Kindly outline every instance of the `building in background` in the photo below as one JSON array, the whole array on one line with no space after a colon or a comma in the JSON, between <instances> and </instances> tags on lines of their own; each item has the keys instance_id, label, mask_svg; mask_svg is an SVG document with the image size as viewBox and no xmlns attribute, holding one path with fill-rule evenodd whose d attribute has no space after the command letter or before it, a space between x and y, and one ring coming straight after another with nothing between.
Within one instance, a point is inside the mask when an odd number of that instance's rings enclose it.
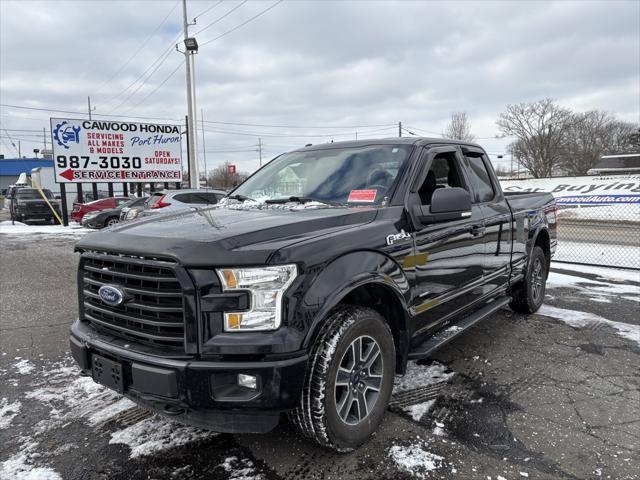
<instances>
[{"instance_id":1,"label":"building in background","mask_svg":"<svg viewBox=\"0 0 640 480\"><path fill-rule=\"evenodd\" d=\"M607 175L630 174L640 174L640 153L633 153L629 154L609 155L603 156L594 168L588 170L587 175Z\"/></svg>"},{"instance_id":2,"label":"building in background","mask_svg":"<svg viewBox=\"0 0 640 480\"><path fill-rule=\"evenodd\" d=\"M0 192L5 190L9 186L15 183L21 173L25 173L30 178L32 169L37 168L53 168L53 159L31 158L14 158L12 159L0 159Z\"/></svg>"}]
</instances>

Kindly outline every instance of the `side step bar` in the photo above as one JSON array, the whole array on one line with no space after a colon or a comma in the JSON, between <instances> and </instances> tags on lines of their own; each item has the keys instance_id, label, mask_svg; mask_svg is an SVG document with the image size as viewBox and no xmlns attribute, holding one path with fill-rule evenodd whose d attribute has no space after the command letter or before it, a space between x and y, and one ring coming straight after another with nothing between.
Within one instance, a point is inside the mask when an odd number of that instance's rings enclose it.
<instances>
[{"instance_id":1,"label":"side step bar","mask_svg":"<svg viewBox=\"0 0 640 480\"><path fill-rule=\"evenodd\" d=\"M408 353L408 360L417 360L428 356L478 323L485 318L509 303L512 298L502 295L469 316L465 317L443 329L435 333L421 344L417 346Z\"/></svg>"}]
</instances>

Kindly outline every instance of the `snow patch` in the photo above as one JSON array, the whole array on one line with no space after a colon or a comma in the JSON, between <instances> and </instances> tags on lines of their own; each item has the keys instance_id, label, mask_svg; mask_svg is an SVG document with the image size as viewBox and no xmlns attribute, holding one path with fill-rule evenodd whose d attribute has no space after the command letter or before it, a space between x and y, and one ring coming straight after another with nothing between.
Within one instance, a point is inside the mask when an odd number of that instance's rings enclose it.
<instances>
[{"instance_id":1,"label":"snow patch","mask_svg":"<svg viewBox=\"0 0 640 480\"><path fill-rule=\"evenodd\" d=\"M636 271L602 267L598 267L575 264L565 264L552 262L552 268L596 275L599 279L622 282L627 281L632 281L640 283L640 272Z\"/></svg>"},{"instance_id":2,"label":"snow patch","mask_svg":"<svg viewBox=\"0 0 640 480\"><path fill-rule=\"evenodd\" d=\"M239 459L235 456L233 456L225 459L223 463L222 463L217 466L224 469L229 475L228 479L239 480L261 480L264 478L262 474L256 473L253 463L247 459Z\"/></svg>"},{"instance_id":3,"label":"snow patch","mask_svg":"<svg viewBox=\"0 0 640 480\"><path fill-rule=\"evenodd\" d=\"M443 465L444 458L423 449L423 446L419 444L414 444L407 446L394 445L389 450L389 456L395 463L399 467L415 478L424 479L428 477L430 472L437 469Z\"/></svg>"},{"instance_id":4,"label":"snow patch","mask_svg":"<svg viewBox=\"0 0 640 480\"><path fill-rule=\"evenodd\" d=\"M192 442L209 439L217 435L216 433L182 425L157 416L155 416L141 421L119 431L112 433L109 444L125 444L131 448L130 458L136 458L179 447Z\"/></svg>"},{"instance_id":5,"label":"snow patch","mask_svg":"<svg viewBox=\"0 0 640 480\"><path fill-rule=\"evenodd\" d=\"M640 285L626 284L619 284L607 283L590 279L551 271L547 281L547 287L551 288L566 287L573 288L585 291L590 295L608 295L612 296L625 295L640 295Z\"/></svg>"},{"instance_id":6,"label":"snow patch","mask_svg":"<svg viewBox=\"0 0 640 480\"><path fill-rule=\"evenodd\" d=\"M560 320L575 328L582 328L595 323L603 323L615 329L618 335L634 342L640 346L640 325L633 325L609 320L592 313L566 309L544 305L538 310L537 314Z\"/></svg>"},{"instance_id":7,"label":"snow patch","mask_svg":"<svg viewBox=\"0 0 640 480\"><path fill-rule=\"evenodd\" d=\"M409 415L415 421L420 421L423 416L431 409L435 402L435 398L418 404L408 406L403 408L403 411Z\"/></svg>"},{"instance_id":8,"label":"snow patch","mask_svg":"<svg viewBox=\"0 0 640 480\"><path fill-rule=\"evenodd\" d=\"M35 365L32 363L27 359L21 359L16 363L12 366L22 375L27 375L31 373L35 368Z\"/></svg>"},{"instance_id":9,"label":"snow patch","mask_svg":"<svg viewBox=\"0 0 640 480\"><path fill-rule=\"evenodd\" d=\"M15 417L16 417L20 410L22 405L20 401L9 403L8 398L2 398L0 401L0 430L8 428Z\"/></svg>"},{"instance_id":10,"label":"snow patch","mask_svg":"<svg viewBox=\"0 0 640 480\"><path fill-rule=\"evenodd\" d=\"M397 393L422 387L433 385L441 382L445 382L456 374L453 372L447 372L447 367L439 363L435 362L427 366L418 364L414 362L408 362L405 375L401 377L396 377L394 384L394 393Z\"/></svg>"},{"instance_id":11,"label":"snow patch","mask_svg":"<svg viewBox=\"0 0 640 480\"><path fill-rule=\"evenodd\" d=\"M60 225L28 225L17 221L13 226L11 221L2 221L0 224L0 234L3 234L15 236L21 236L34 234L43 235L59 236L72 235L82 235L91 231L78 225L65 227Z\"/></svg>"},{"instance_id":12,"label":"snow patch","mask_svg":"<svg viewBox=\"0 0 640 480\"><path fill-rule=\"evenodd\" d=\"M88 416L87 421L88 425L94 426L105 423L114 417L123 412L137 407L134 402L126 398L121 398L121 399L112 404L105 407L100 410L93 413Z\"/></svg>"},{"instance_id":13,"label":"snow patch","mask_svg":"<svg viewBox=\"0 0 640 480\"><path fill-rule=\"evenodd\" d=\"M34 457L39 456L34 451L37 444L33 442L21 445L21 451L3 462L0 466L0 479L5 480L62 480L62 478L56 471L49 467L45 466L41 466L37 467L32 464Z\"/></svg>"}]
</instances>

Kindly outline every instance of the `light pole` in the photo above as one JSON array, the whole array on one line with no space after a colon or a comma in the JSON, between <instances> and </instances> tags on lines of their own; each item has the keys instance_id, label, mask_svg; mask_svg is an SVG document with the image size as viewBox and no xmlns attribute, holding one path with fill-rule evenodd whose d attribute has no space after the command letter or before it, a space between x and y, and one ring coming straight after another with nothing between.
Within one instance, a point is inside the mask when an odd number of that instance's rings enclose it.
<instances>
[{"instance_id":1,"label":"light pole","mask_svg":"<svg viewBox=\"0 0 640 480\"><path fill-rule=\"evenodd\" d=\"M188 126L187 124L188 146L187 154L188 156L190 187L198 189L200 184L195 145L195 135L197 124L195 123L193 99L193 94L192 89L193 87L191 69L191 56L195 54L199 48L196 39L188 36L188 30L189 24L187 18L187 11L186 0L182 0L183 8L183 20L184 34L186 78L187 94Z\"/></svg>"}]
</instances>

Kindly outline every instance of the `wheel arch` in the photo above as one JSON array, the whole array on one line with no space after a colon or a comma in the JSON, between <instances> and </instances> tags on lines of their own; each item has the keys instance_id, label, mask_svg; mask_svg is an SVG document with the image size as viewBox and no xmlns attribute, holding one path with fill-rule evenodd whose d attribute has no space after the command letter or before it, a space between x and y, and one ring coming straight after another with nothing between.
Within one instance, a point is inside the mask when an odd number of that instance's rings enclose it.
<instances>
[{"instance_id":1,"label":"wheel arch","mask_svg":"<svg viewBox=\"0 0 640 480\"><path fill-rule=\"evenodd\" d=\"M303 303L317 305L303 343L303 348L307 348L315 341L322 326L333 310L339 305L353 305L371 308L379 313L388 324L393 335L396 352L396 371L404 373L409 345L409 321L408 316L409 282L401 267L391 258L378 252L366 251L358 251L339 257L326 266L314 280L306 294Z\"/></svg>"}]
</instances>

